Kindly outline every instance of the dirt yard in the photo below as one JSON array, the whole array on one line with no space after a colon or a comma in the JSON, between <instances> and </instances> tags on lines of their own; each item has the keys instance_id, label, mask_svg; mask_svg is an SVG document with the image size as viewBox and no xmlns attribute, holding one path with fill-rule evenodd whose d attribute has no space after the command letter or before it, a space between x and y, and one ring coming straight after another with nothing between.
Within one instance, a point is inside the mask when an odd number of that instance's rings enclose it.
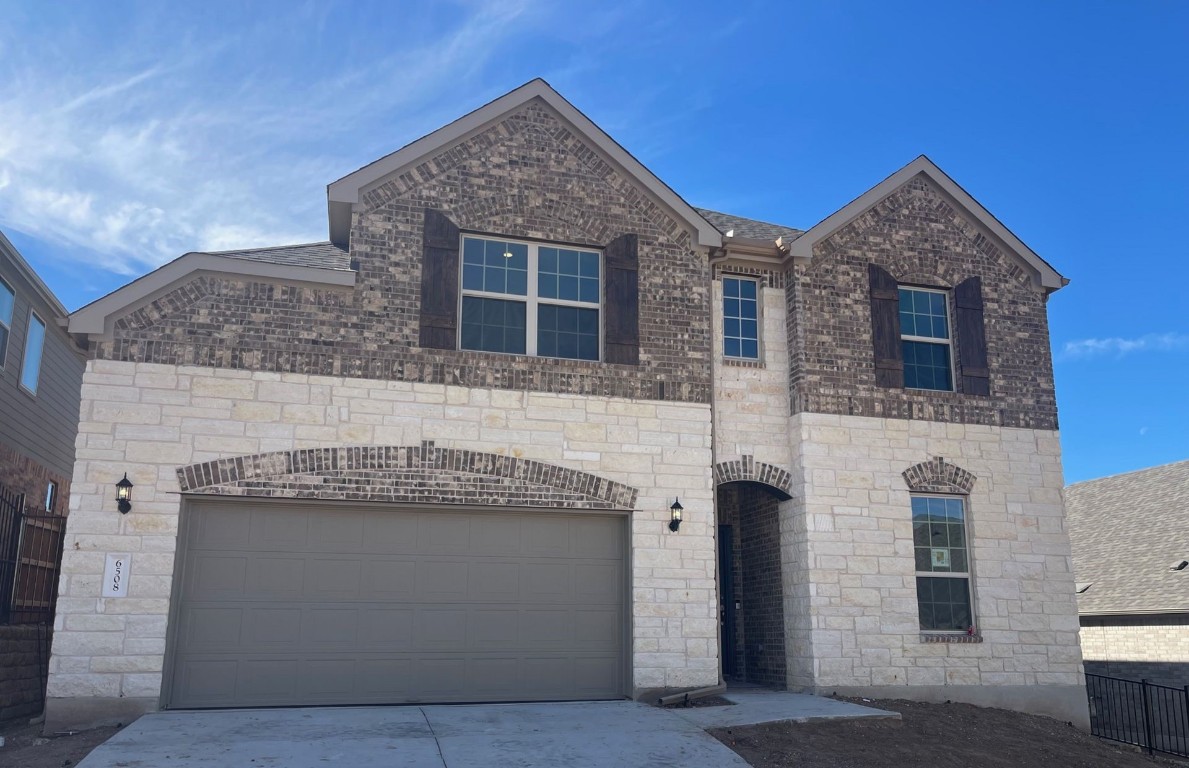
<instances>
[{"instance_id":1,"label":"dirt yard","mask_svg":"<svg viewBox=\"0 0 1189 768\"><path fill-rule=\"evenodd\" d=\"M0 726L0 733L5 739L5 745L0 748L0 768L68 768L75 765L95 748L117 732L120 728L108 727L49 738L41 737L41 724L14 723Z\"/></svg>"},{"instance_id":2,"label":"dirt yard","mask_svg":"<svg viewBox=\"0 0 1189 768\"><path fill-rule=\"evenodd\" d=\"M953 766L965 768L1146 768L1183 764L1149 757L1127 747L1117 746L1054 719L962 704L929 704L899 700L849 701L901 713L902 721L888 719L800 724L781 723L713 730L709 732L757 768L907 768L911 766Z\"/></svg>"}]
</instances>

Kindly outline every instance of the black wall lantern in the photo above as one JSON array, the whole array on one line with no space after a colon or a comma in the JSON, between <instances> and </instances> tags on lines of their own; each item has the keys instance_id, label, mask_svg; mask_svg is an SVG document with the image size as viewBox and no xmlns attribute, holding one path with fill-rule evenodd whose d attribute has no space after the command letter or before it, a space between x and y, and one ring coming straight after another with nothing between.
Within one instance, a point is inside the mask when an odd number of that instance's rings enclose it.
<instances>
[{"instance_id":1,"label":"black wall lantern","mask_svg":"<svg viewBox=\"0 0 1189 768\"><path fill-rule=\"evenodd\" d=\"M679 503L679 498L676 498L670 508L671 512L671 519L669 523L669 529L674 532L678 532L682 520L683 506Z\"/></svg>"},{"instance_id":2,"label":"black wall lantern","mask_svg":"<svg viewBox=\"0 0 1189 768\"><path fill-rule=\"evenodd\" d=\"M125 473L123 479L116 483L118 509L120 513L125 514L131 510L131 491L134 486Z\"/></svg>"}]
</instances>

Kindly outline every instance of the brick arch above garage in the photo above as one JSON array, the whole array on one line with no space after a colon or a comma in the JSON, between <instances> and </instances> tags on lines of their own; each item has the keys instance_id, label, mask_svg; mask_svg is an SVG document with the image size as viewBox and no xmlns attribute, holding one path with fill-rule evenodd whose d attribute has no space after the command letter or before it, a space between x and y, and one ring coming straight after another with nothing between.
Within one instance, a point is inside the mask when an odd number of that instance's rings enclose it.
<instances>
[{"instance_id":1,"label":"brick arch above garage","mask_svg":"<svg viewBox=\"0 0 1189 768\"><path fill-rule=\"evenodd\" d=\"M476 451L437 447L431 440L416 446L349 446L282 451L227 458L180 467L177 471L181 492L194 494L355 501L400 502L621 510L634 509L638 489L592 474L534 460Z\"/></svg>"}]
</instances>

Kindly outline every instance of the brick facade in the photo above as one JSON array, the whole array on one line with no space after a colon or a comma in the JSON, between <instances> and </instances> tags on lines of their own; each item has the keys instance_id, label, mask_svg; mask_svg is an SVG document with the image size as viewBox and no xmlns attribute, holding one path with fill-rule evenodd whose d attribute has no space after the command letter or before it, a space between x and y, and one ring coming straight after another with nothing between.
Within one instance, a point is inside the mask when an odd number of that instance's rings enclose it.
<instances>
[{"instance_id":1,"label":"brick facade","mask_svg":"<svg viewBox=\"0 0 1189 768\"><path fill-rule=\"evenodd\" d=\"M113 338L92 343L91 356L98 359L335 376L471 387L699 403L710 401L710 278L705 254L694 251L685 227L648 198L639 184L603 160L544 105L532 102L497 124L365 194L365 208L354 215L350 256L359 274L354 292L200 276L116 322ZM464 230L601 247L623 233L636 233L640 244L640 366L622 366L567 360L423 349L418 344L423 213L426 206L441 210Z\"/></svg>"},{"instance_id":2,"label":"brick facade","mask_svg":"<svg viewBox=\"0 0 1189 768\"><path fill-rule=\"evenodd\" d=\"M1113 616L1082 616L1081 640L1086 673L1136 680L1147 679L1153 683L1175 687L1189 686L1189 613L1163 615Z\"/></svg>"},{"instance_id":3,"label":"brick facade","mask_svg":"<svg viewBox=\"0 0 1189 768\"><path fill-rule=\"evenodd\" d=\"M792 411L1052 430L1058 427L1044 293L1037 290L1020 262L1002 250L925 177L919 175L872 208L815 246L812 263L796 265L788 283L789 348L793 350L790 379ZM889 271L901 283L949 289L968 277L981 275L991 386L990 397L953 392L884 389L875 384L867 269L871 262Z\"/></svg>"},{"instance_id":4,"label":"brick facade","mask_svg":"<svg viewBox=\"0 0 1189 768\"><path fill-rule=\"evenodd\" d=\"M70 479L7 446L0 444L0 485L25 495L26 506L35 509L44 509L46 505L46 497L50 481L57 484L57 497L53 511L66 513L70 489Z\"/></svg>"}]
</instances>

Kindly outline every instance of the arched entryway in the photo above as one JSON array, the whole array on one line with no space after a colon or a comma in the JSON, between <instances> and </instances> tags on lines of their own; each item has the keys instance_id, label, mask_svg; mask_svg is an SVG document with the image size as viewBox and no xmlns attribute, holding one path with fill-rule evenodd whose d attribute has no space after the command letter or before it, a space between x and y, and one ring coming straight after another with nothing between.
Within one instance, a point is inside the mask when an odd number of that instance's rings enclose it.
<instances>
[{"instance_id":1,"label":"arched entryway","mask_svg":"<svg viewBox=\"0 0 1189 768\"><path fill-rule=\"evenodd\" d=\"M784 689L787 684L782 560L779 505L790 498L788 473L745 456L736 461L723 463L717 467L718 555L722 663L724 678L729 682L744 682Z\"/></svg>"}]
</instances>

